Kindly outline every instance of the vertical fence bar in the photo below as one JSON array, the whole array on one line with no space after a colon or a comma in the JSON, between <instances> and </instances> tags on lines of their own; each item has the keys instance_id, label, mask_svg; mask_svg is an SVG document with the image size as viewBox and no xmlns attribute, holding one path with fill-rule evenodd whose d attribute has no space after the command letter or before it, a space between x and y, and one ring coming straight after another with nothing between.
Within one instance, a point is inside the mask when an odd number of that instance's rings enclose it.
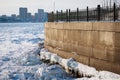
<instances>
[{"instance_id":1,"label":"vertical fence bar","mask_svg":"<svg viewBox=\"0 0 120 80\"><path fill-rule=\"evenodd\" d=\"M88 5L87 8L87 21L89 21L89 16Z\"/></svg>"},{"instance_id":2,"label":"vertical fence bar","mask_svg":"<svg viewBox=\"0 0 120 80\"><path fill-rule=\"evenodd\" d=\"M79 21L79 8L77 8L77 21Z\"/></svg>"},{"instance_id":3,"label":"vertical fence bar","mask_svg":"<svg viewBox=\"0 0 120 80\"><path fill-rule=\"evenodd\" d=\"M120 9L118 5L117 7L117 20L119 20L119 13Z\"/></svg>"},{"instance_id":4,"label":"vertical fence bar","mask_svg":"<svg viewBox=\"0 0 120 80\"><path fill-rule=\"evenodd\" d=\"M97 9L98 13L97 16L98 14L97 20L100 21L100 5L97 6L98 11Z\"/></svg>"},{"instance_id":5,"label":"vertical fence bar","mask_svg":"<svg viewBox=\"0 0 120 80\"><path fill-rule=\"evenodd\" d=\"M66 21L68 21L68 9L66 9Z\"/></svg>"},{"instance_id":6,"label":"vertical fence bar","mask_svg":"<svg viewBox=\"0 0 120 80\"><path fill-rule=\"evenodd\" d=\"M51 22L54 22L54 12L52 10L52 15Z\"/></svg>"},{"instance_id":7,"label":"vertical fence bar","mask_svg":"<svg viewBox=\"0 0 120 80\"><path fill-rule=\"evenodd\" d=\"M58 22L58 11L56 11L56 22Z\"/></svg>"},{"instance_id":8,"label":"vertical fence bar","mask_svg":"<svg viewBox=\"0 0 120 80\"><path fill-rule=\"evenodd\" d=\"M114 2L113 8L114 14L113 12L114 16L113 14L114 20L115 22L116 20L116 4Z\"/></svg>"},{"instance_id":9,"label":"vertical fence bar","mask_svg":"<svg viewBox=\"0 0 120 80\"><path fill-rule=\"evenodd\" d=\"M103 18L104 22L106 20L105 17L106 14L105 7L103 7L103 16L104 14Z\"/></svg>"},{"instance_id":10,"label":"vertical fence bar","mask_svg":"<svg viewBox=\"0 0 120 80\"><path fill-rule=\"evenodd\" d=\"M63 17L63 11L61 9L61 22L63 19L62 20Z\"/></svg>"},{"instance_id":11,"label":"vertical fence bar","mask_svg":"<svg viewBox=\"0 0 120 80\"><path fill-rule=\"evenodd\" d=\"M70 23L71 17L71 12L69 8L69 12L68 16L69 14L68 20Z\"/></svg>"},{"instance_id":12,"label":"vertical fence bar","mask_svg":"<svg viewBox=\"0 0 120 80\"><path fill-rule=\"evenodd\" d=\"M93 20L96 20L96 10L92 10L94 11L94 16Z\"/></svg>"}]
</instances>

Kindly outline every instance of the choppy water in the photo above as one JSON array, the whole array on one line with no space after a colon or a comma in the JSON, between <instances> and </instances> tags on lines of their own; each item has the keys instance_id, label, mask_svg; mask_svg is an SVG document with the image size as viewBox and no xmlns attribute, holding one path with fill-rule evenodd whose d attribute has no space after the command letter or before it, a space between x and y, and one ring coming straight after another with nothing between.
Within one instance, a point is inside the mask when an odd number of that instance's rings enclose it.
<instances>
[{"instance_id":1,"label":"choppy water","mask_svg":"<svg viewBox=\"0 0 120 80\"><path fill-rule=\"evenodd\" d=\"M44 23L1 23L0 26L0 80L57 80L70 79L70 77L66 76L68 74L58 65L53 65L51 66L43 63L40 59L37 53L39 52L38 45L39 42L43 42L44 38Z\"/></svg>"},{"instance_id":2,"label":"choppy water","mask_svg":"<svg viewBox=\"0 0 120 80\"><path fill-rule=\"evenodd\" d=\"M37 46L39 41L43 41L44 37L44 24L42 23L1 23L0 26L0 80L9 79L7 80L11 79L14 80L18 79L22 79L19 76L23 74L20 74L21 72L26 73L27 66L26 68L24 65L34 64L32 63L27 63L28 59L32 59L37 60L33 63L37 62L35 63L40 63L39 59L33 55L32 54L32 58L27 58L31 56L28 56L28 54L31 54L38 50L38 46ZM14 76L15 72L17 76L18 73L19 75L18 77Z\"/></svg>"}]
</instances>

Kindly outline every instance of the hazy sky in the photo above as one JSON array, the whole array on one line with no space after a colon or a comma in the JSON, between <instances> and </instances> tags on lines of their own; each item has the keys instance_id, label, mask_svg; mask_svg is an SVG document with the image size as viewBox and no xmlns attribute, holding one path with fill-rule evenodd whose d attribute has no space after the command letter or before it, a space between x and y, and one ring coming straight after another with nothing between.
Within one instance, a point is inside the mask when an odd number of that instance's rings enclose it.
<instances>
[{"instance_id":1,"label":"hazy sky","mask_svg":"<svg viewBox=\"0 0 120 80\"><path fill-rule=\"evenodd\" d=\"M0 0L0 15L5 14L9 15L11 14L15 14L13 13L18 14L19 12L19 7L27 7L29 12L33 13L32 14L36 12L37 12L38 7L40 9L45 9L45 11L50 12L53 10L54 10L53 7L54 1L55 3L55 9L58 10L62 10L60 9L64 10L69 8L74 10L75 9L78 7L80 8L84 8L85 10L86 6L92 7L96 7L98 3L99 4L104 0Z\"/></svg>"}]
</instances>

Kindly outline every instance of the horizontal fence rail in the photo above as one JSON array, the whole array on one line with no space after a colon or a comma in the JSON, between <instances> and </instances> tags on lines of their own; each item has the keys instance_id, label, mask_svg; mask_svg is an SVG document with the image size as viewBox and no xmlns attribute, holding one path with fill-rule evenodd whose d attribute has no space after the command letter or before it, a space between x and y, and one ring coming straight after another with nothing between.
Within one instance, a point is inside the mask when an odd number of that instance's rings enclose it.
<instances>
[{"instance_id":1,"label":"horizontal fence rail","mask_svg":"<svg viewBox=\"0 0 120 80\"><path fill-rule=\"evenodd\" d=\"M112 7L106 6L107 7L102 7L99 5L95 8L90 9L87 5L87 8L83 10L79 10L79 8L77 8L77 9L73 11L69 9L66 9L66 11L60 10L62 11L56 11L56 13L52 12L53 13L48 13L48 21L51 22L57 22L64 21L68 22L73 21L120 21L120 6L119 6L114 3Z\"/></svg>"}]
</instances>

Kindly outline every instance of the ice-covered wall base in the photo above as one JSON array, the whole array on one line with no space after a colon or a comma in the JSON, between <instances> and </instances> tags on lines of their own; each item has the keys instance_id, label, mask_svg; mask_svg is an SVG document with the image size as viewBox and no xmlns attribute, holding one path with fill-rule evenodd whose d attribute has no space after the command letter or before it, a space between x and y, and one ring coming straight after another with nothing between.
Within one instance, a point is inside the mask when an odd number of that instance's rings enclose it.
<instances>
[{"instance_id":1,"label":"ice-covered wall base","mask_svg":"<svg viewBox=\"0 0 120 80\"><path fill-rule=\"evenodd\" d=\"M60 56L64 58L73 58L77 61L84 64L95 67L96 68L99 70L106 70L114 72L120 74L120 22L69 22L62 22L60 23L54 22L52 23L46 23L45 26L45 42L44 47L48 49L50 51L59 55Z\"/></svg>"}]
</instances>

